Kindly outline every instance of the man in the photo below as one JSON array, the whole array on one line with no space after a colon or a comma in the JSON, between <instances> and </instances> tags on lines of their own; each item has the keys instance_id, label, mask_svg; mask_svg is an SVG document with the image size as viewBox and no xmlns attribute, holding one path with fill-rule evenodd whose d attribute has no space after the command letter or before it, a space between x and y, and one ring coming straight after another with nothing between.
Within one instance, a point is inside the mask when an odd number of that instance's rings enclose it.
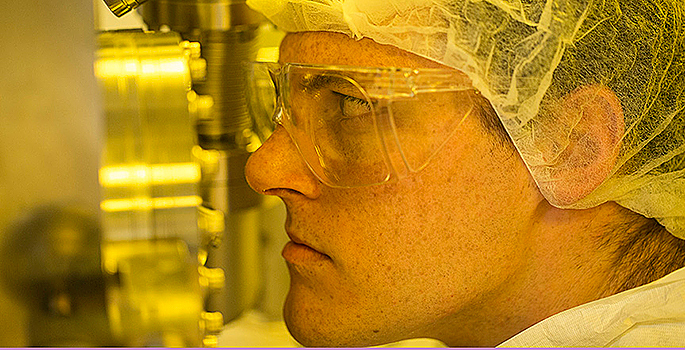
<instances>
[{"instance_id":1,"label":"man","mask_svg":"<svg viewBox=\"0 0 685 350\"><path fill-rule=\"evenodd\" d=\"M256 0L247 2L289 32L281 44L280 66L268 68L278 91L274 120L280 125L248 162L246 173L249 184L260 193L279 196L287 206L286 230L291 240L282 251L292 278L284 310L286 324L296 340L307 346L368 346L417 337L434 338L453 346L683 346L685 324L685 242L685 214L683 80L683 5L675 1L645 4L534 1L517 10L515 4L457 1L358 2L354 1L285 1L274 4ZM622 51L618 31L633 28L622 34L634 52ZM406 67L410 70L385 70L381 67Z\"/></svg>"}]
</instances>

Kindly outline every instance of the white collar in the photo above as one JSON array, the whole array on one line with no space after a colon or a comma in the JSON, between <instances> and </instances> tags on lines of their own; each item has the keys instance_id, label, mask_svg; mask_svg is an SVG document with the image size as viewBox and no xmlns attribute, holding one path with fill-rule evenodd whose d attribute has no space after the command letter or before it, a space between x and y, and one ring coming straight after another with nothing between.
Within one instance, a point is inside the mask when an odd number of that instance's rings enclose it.
<instances>
[{"instance_id":1,"label":"white collar","mask_svg":"<svg viewBox=\"0 0 685 350\"><path fill-rule=\"evenodd\" d=\"M682 268L654 282L567 310L550 317L534 325L501 344L497 347L602 347L617 346L640 347L685 347L685 268Z\"/></svg>"}]
</instances>

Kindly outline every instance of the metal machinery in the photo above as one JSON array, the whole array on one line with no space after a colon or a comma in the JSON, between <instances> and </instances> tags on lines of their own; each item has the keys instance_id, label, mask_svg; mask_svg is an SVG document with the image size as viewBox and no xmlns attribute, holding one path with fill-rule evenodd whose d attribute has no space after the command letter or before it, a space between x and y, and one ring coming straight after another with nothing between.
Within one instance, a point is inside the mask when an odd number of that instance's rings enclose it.
<instances>
[{"instance_id":1,"label":"metal machinery","mask_svg":"<svg viewBox=\"0 0 685 350\"><path fill-rule=\"evenodd\" d=\"M19 209L7 204L0 209L1 236L0 279L15 299L28 300L26 344L40 346L213 346L223 325L249 309L258 308L271 317L277 317L287 280L271 258L282 244L271 241L265 230L286 236L265 217L281 215L282 209L250 190L242 174L247 158L260 144L246 109L240 62L255 59L259 48L270 45L264 41L266 31L262 17L248 9L242 0L150 0L139 10L151 31L135 30L101 32L97 37L97 48L92 48L86 37L73 40L76 53L95 52L94 79L66 83L88 92L80 97L71 95L76 110L56 116L47 109L35 113L36 119L53 117L60 126L46 133L62 136L73 134L86 140L45 156L69 158L69 154L87 153L88 157L79 157L71 162L88 161L80 167L62 173L57 167L55 176L77 177L73 173L83 173L72 189L48 199L19 186L29 199ZM104 0L118 17L142 4L145 0ZM73 28L40 34L30 45L60 41ZM59 20L74 21L79 13L69 14L62 6L53 25L59 25ZM57 45L46 53L59 57L71 49ZM0 147L0 170L9 168L2 158L12 146ZM9 176L0 171L0 181L17 181L22 175ZM0 188L4 199L17 193L8 188ZM98 118L94 101L100 101L104 117ZM23 135L6 133L10 144ZM32 9L42 21L39 1ZM59 192L63 185L57 182L48 191ZM44 181L43 177L26 176L35 183ZM99 100L91 90L99 86ZM94 155L101 150L99 166ZM81 67L91 58L83 57Z\"/></svg>"},{"instance_id":2,"label":"metal machinery","mask_svg":"<svg viewBox=\"0 0 685 350\"><path fill-rule=\"evenodd\" d=\"M107 311L112 334L120 342L140 346L151 344L199 346L198 340L207 332L208 340L224 326L220 314L204 312L200 284L200 274L204 279L205 289L220 282L222 270L209 270L196 257L203 247L198 236L198 207L202 202L197 189L201 177L200 162L195 162L191 151L195 142L189 108L189 97L194 104L198 98L191 89L191 78L203 78L203 70L190 68L199 64L199 46L181 40L177 33L148 33L135 31L106 32L99 34L95 68L106 113L105 124L105 145L99 172L99 182L101 186L102 236L102 265L107 281ZM221 229L224 216L207 209L201 209L204 234L211 234ZM219 274L210 284L207 278Z\"/></svg>"},{"instance_id":3,"label":"metal machinery","mask_svg":"<svg viewBox=\"0 0 685 350\"><path fill-rule=\"evenodd\" d=\"M199 95L211 96L213 103L198 119L197 126L198 143L202 149L215 155L218 162L215 172L204 172L201 183L201 192L204 208L221 211L226 217L225 229L207 246L205 266L209 268L222 268L227 271L225 287L209 295L206 307L208 311L220 311L227 320L235 319L243 310L255 304L260 282L255 272L259 271L259 208L261 197L249 188L244 177L244 167L250 153L260 146L260 141L253 131L245 102L242 62L255 59L259 43L259 29L264 19L245 5L244 1L230 0L151 0L141 7L141 15L150 28L156 30L165 26L180 34L184 39L200 43L203 57L206 61L207 72L205 81L193 86Z\"/></svg>"}]
</instances>

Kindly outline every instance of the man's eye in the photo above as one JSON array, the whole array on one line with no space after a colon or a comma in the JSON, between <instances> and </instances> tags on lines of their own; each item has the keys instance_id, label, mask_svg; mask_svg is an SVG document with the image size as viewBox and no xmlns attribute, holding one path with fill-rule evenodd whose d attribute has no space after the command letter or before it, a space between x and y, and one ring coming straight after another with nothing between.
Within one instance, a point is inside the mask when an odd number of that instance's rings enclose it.
<instances>
[{"instance_id":1,"label":"man's eye","mask_svg":"<svg viewBox=\"0 0 685 350\"><path fill-rule=\"evenodd\" d=\"M346 118L350 118L359 117L371 113L371 106L369 102L352 96L346 95L341 95L340 108L342 115Z\"/></svg>"},{"instance_id":2,"label":"man's eye","mask_svg":"<svg viewBox=\"0 0 685 350\"><path fill-rule=\"evenodd\" d=\"M362 133L372 132L374 129L374 124L372 114L372 105L368 101L347 95L342 95L340 103L340 108L342 116L339 121L341 127L347 132Z\"/></svg>"}]
</instances>

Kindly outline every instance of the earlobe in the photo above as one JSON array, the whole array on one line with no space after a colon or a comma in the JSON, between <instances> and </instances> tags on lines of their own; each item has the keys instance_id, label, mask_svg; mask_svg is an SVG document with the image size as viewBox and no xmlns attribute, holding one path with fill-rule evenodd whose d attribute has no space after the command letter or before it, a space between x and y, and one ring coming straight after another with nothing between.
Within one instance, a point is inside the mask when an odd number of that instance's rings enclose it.
<instances>
[{"instance_id":1,"label":"earlobe","mask_svg":"<svg viewBox=\"0 0 685 350\"><path fill-rule=\"evenodd\" d=\"M614 92L607 87L599 85L591 85L579 88L571 92L560 101L557 112L562 114L562 120L576 120L577 124L570 128L569 141L567 148L561 153L551 170L553 175L553 182L541 189L552 205L562 206L569 205L585 197L600 185L610 174L615 165L624 128L624 116L620 102Z\"/></svg>"}]
</instances>

